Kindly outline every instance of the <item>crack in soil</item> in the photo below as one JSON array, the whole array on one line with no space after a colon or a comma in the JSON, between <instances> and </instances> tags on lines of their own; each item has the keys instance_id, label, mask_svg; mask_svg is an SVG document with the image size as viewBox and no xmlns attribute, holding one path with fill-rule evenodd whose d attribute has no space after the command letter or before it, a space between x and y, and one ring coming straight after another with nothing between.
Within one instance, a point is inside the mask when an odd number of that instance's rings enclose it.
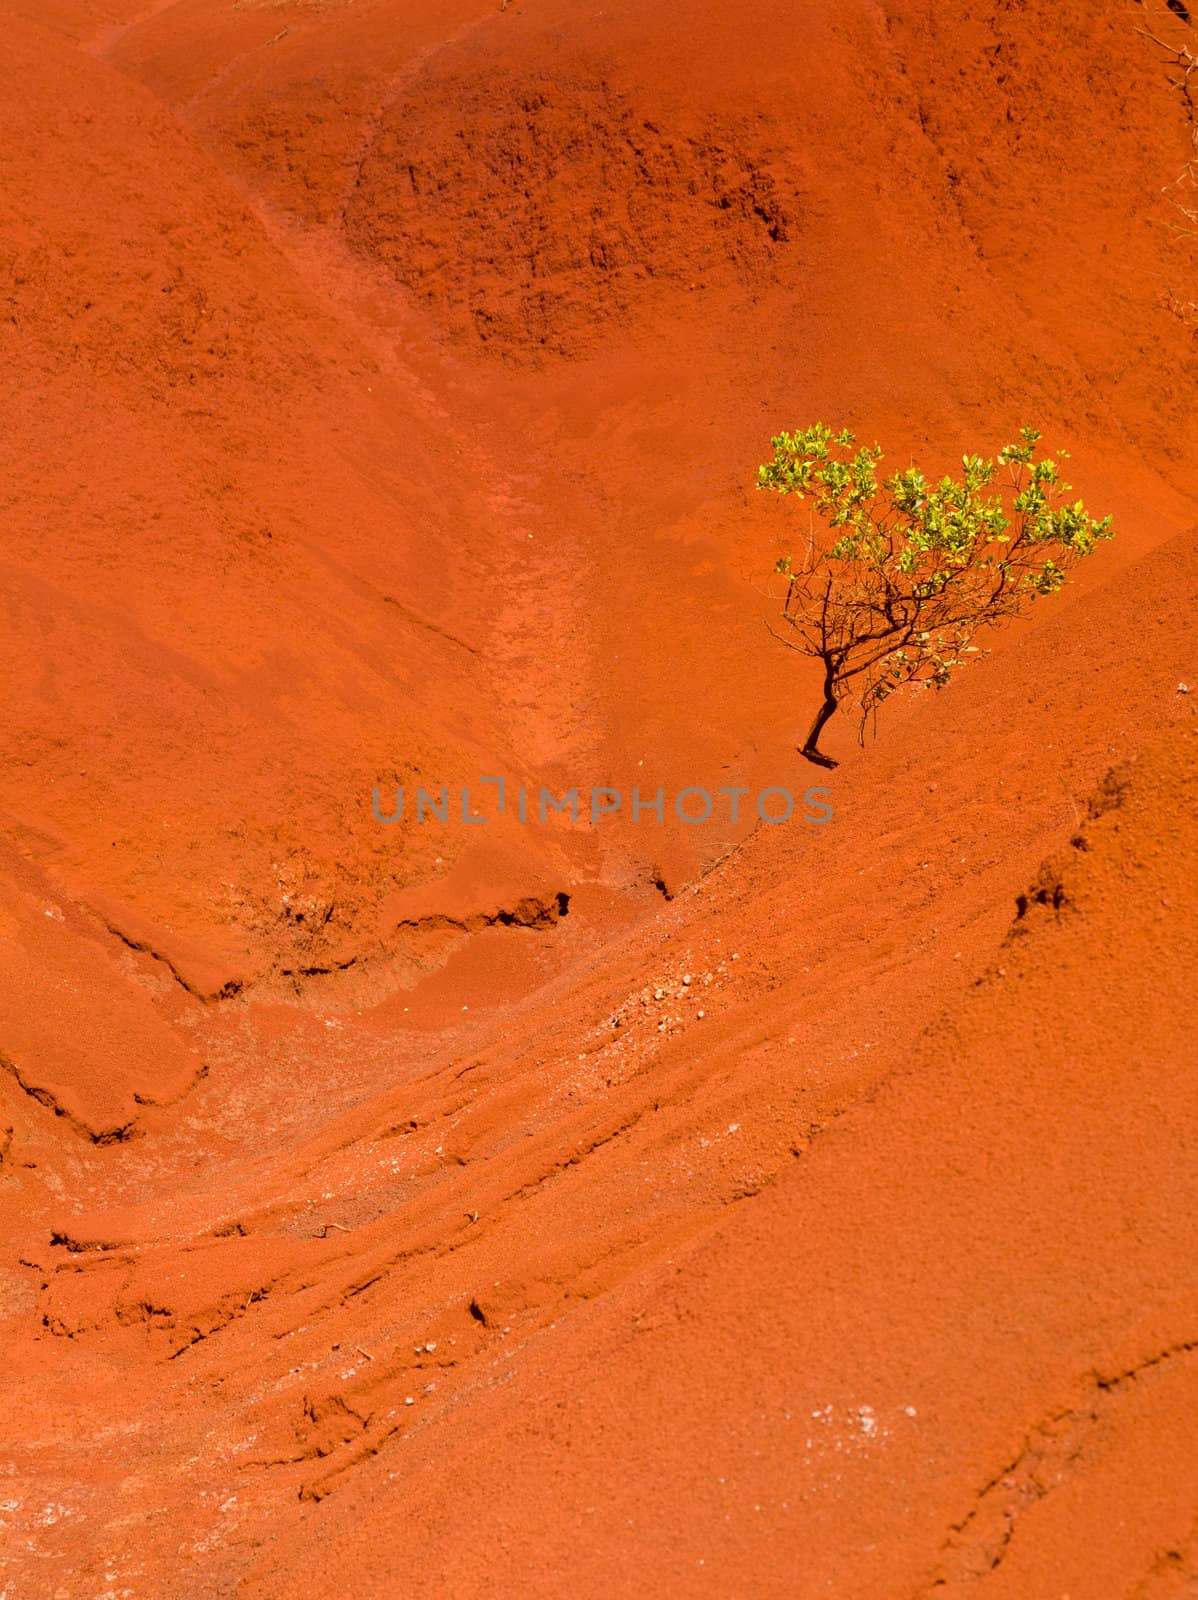
<instances>
[{"instance_id":1,"label":"crack in soil","mask_svg":"<svg viewBox=\"0 0 1198 1600\"><path fill-rule=\"evenodd\" d=\"M1085 1450L1107 1396L1117 1396L1149 1371L1174 1358L1198 1351L1198 1339L1178 1342L1126 1370L1106 1377L1093 1372L1094 1404L1074 1406L1052 1414L1035 1425L1018 1454L977 1492L973 1506L959 1522L951 1524L941 1547L941 1568L937 1575L915 1593L918 1600L951 1586L981 1580L996 1570L1005 1560L1022 1514L1061 1485Z\"/></svg>"}]
</instances>

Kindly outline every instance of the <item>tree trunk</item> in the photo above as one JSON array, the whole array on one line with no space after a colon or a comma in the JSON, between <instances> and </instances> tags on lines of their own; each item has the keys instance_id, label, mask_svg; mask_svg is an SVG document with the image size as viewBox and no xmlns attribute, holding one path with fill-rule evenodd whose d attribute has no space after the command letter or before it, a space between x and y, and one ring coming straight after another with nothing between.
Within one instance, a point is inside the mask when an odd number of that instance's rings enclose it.
<instances>
[{"instance_id":1,"label":"tree trunk","mask_svg":"<svg viewBox=\"0 0 1198 1600\"><path fill-rule=\"evenodd\" d=\"M813 763L826 768L835 768L838 764L835 760L818 750L818 739L824 727L839 706L833 692L834 676L830 668L826 671L824 687L824 701L817 713L806 739L799 753Z\"/></svg>"}]
</instances>

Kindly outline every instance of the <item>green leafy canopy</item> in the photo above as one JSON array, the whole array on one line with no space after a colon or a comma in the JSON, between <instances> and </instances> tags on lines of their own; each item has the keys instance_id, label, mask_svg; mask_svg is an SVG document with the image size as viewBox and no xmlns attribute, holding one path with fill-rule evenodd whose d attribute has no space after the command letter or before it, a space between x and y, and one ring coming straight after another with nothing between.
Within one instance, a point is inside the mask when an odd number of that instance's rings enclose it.
<instances>
[{"instance_id":1,"label":"green leafy canopy","mask_svg":"<svg viewBox=\"0 0 1198 1600\"><path fill-rule=\"evenodd\" d=\"M959 474L931 480L915 465L880 477L881 446L858 445L852 432L819 423L773 438L773 460L759 467L757 488L809 499L829 532L820 541L811 532L804 551L782 554L773 570L787 582L781 616L787 627L782 641L825 661L829 698L855 691L866 714L904 681L941 687L966 652L981 653L971 642L977 627L1023 611L1034 598L1058 591L1070 566L1112 535L1111 518L1094 519L1062 480L1058 459L1037 454L1041 434L1027 426L992 459L964 454Z\"/></svg>"}]
</instances>

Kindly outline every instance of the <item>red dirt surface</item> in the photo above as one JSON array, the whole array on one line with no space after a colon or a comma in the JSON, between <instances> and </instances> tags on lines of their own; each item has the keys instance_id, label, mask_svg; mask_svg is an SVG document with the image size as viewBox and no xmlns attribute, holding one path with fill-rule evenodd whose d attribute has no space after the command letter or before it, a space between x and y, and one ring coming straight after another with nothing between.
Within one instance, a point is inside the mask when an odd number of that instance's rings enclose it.
<instances>
[{"instance_id":1,"label":"red dirt surface","mask_svg":"<svg viewBox=\"0 0 1198 1600\"><path fill-rule=\"evenodd\" d=\"M1183 21L1154 4L566 4L563 0L1 1L0 384L4 396L0 787L0 1600L300 1600L307 1597L792 1596L1173 1600L1198 1592L1198 1180L1193 978L1198 943L1198 342L1163 301L1192 299L1198 259L1165 195L1191 150L1191 112L1139 25L1198 49ZM898 702L864 749L836 718L829 777L798 760L815 673L766 639L756 581L798 510L751 491L771 433L821 416L938 468L1035 422L1119 536L943 694ZM583 822L379 825L370 790L471 785L488 773L532 786L828 785L835 816L826 824Z\"/></svg>"}]
</instances>

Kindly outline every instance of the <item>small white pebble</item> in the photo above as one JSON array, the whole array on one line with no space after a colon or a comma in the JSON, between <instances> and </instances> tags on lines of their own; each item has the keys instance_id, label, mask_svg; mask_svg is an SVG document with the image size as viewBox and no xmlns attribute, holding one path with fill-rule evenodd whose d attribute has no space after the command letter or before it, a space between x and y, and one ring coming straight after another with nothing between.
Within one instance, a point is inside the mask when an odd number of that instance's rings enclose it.
<instances>
[{"instance_id":1,"label":"small white pebble","mask_svg":"<svg viewBox=\"0 0 1198 1600\"><path fill-rule=\"evenodd\" d=\"M414 1396L409 1395L405 1397L405 1405L410 1406L414 1404Z\"/></svg>"},{"instance_id":2,"label":"small white pebble","mask_svg":"<svg viewBox=\"0 0 1198 1600\"><path fill-rule=\"evenodd\" d=\"M689 986L692 981L692 977L689 973L682 977L682 982L684 986Z\"/></svg>"},{"instance_id":3,"label":"small white pebble","mask_svg":"<svg viewBox=\"0 0 1198 1600\"><path fill-rule=\"evenodd\" d=\"M705 1016L705 1012L703 1009L699 1009L696 1014L697 1019L702 1020Z\"/></svg>"}]
</instances>

